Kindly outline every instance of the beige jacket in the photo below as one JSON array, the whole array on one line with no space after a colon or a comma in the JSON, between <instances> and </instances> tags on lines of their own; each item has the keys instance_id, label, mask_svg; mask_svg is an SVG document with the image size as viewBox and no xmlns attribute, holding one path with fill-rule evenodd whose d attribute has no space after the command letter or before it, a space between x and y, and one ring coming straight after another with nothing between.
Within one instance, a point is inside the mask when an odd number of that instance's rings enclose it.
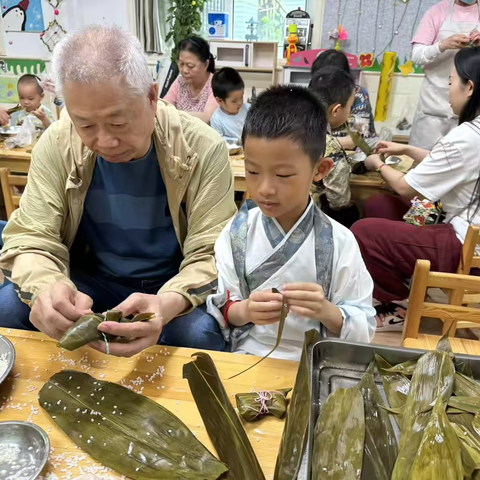
<instances>
[{"instance_id":1,"label":"beige jacket","mask_svg":"<svg viewBox=\"0 0 480 480\"><path fill-rule=\"evenodd\" d=\"M94 171L96 155L82 144L67 113L63 112L60 120L52 125L43 135L33 151L27 187L22 197L20 207L13 215L4 231L4 246L0 259L0 270L18 287L20 298L26 303L32 305L37 295L52 284L62 281L75 288L69 277L69 251L75 238L82 217L84 204ZM176 234L184 255L179 273L161 288L161 292L171 291L180 293L191 302L192 308L204 303L205 298L216 289L217 277L214 252L214 243L226 223L237 212L234 200L234 181L225 144L217 133L201 121L181 111L164 101L159 101L156 126L153 137Z\"/></svg>"}]
</instances>

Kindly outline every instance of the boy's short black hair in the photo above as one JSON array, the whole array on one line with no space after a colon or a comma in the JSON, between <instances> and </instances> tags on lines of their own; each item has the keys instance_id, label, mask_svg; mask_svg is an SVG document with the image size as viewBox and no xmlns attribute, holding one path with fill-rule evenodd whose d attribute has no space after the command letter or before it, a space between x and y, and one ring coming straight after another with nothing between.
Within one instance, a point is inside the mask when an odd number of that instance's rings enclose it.
<instances>
[{"instance_id":1,"label":"boy's short black hair","mask_svg":"<svg viewBox=\"0 0 480 480\"><path fill-rule=\"evenodd\" d=\"M41 85L39 77L35 75L30 74L26 74L22 76L18 79L17 86L17 90L20 85L33 84L37 86L38 88L38 93L43 95L44 91Z\"/></svg>"},{"instance_id":2,"label":"boy's short black hair","mask_svg":"<svg viewBox=\"0 0 480 480\"><path fill-rule=\"evenodd\" d=\"M322 100L324 101L327 108L335 104L339 104L345 107L355 88L355 84L350 74L345 71L335 67L329 66L316 71L309 84L309 88L319 95Z\"/></svg>"},{"instance_id":3,"label":"boy's short black hair","mask_svg":"<svg viewBox=\"0 0 480 480\"><path fill-rule=\"evenodd\" d=\"M230 93L232 92L241 90L245 88L243 80L239 73L234 69L230 67L224 67L216 72L213 76L212 81L212 90L215 97L221 99L225 101Z\"/></svg>"},{"instance_id":4,"label":"boy's short black hair","mask_svg":"<svg viewBox=\"0 0 480 480\"><path fill-rule=\"evenodd\" d=\"M334 49L330 49L325 51L318 55L314 62L312 66L311 71L312 77L319 70L325 67L330 66L338 68L345 71L351 75L351 72L348 60L346 56L343 52Z\"/></svg>"},{"instance_id":5,"label":"boy's short black hair","mask_svg":"<svg viewBox=\"0 0 480 480\"><path fill-rule=\"evenodd\" d=\"M259 95L251 107L247 115L242 134L242 143L245 144L246 138L250 136L270 140L288 138L299 145L308 156L314 164L324 157L326 145L327 121L326 111L321 101L315 93L303 87L292 85L282 85L271 87Z\"/></svg>"}]
</instances>

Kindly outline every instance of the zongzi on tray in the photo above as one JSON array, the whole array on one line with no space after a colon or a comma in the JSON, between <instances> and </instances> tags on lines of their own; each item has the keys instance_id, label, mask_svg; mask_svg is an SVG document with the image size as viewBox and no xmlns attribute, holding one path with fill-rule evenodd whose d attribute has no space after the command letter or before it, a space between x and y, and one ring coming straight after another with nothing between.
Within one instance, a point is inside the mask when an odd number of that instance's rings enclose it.
<instances>
[{"instance_id":1,"label":"zongzi on tray","mask_svg":"<svg viewBox=\"0 0 480 480\"><path fill-rule=\"evenodd\" d=\"M136 480L153 479L176 480L218 479L229 468L214 457L195 437L182 421L165 408L146 397L135 393L126 388L116 384L96 379L85 373L74 371L63 371L54 375L44 386L39 394L39 403L63 431L80 447L96 460L120 474Z\"/></svg>"}]
</instances>

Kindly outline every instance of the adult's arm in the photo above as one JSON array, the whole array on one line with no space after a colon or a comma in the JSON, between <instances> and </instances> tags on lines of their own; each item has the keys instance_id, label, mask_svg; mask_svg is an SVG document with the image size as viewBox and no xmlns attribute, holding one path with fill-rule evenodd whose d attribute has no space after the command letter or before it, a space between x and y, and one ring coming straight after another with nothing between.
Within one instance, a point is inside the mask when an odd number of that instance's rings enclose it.
<instances>
[{"instance_id":1,"label":"adult's arm","mask_svg":"<svg viewBox=\"0 0 480 480\"><path fill-rule=\"evenodd\" d=\"M190 112L191 115L196 117L200 119L206 123L209 124L212 116L218 107L218 104L213 95L213 93L211 93L207 101L204 109L203 112Z\"/></svg>"},{"instance_id":2,"label":"adult's arm","mask_svg":"<svg viewBox=\"0 0 480 480\"><path fill-rule=\"evenodd\" d=\"M204 150L203 158L198 163L186 195L186 211L188 230L183 246L184 259L181 265L179 273L163 286L160 292L175 292L186 298L190 308L181 313L187 313L196 307L204 303L208 295L214 292L217 287L217 271L214 252L214 245L220 233L228 221L236 212L236 206L234 200L234 180L228 156L226 144L217 134L213 133L204 140L212 144Z\"/></svg>"},{"instance_id":3,"label":"adult's arm","mask_svg":"<svg viewBox=\"0 0 480 480\"><path fill-rule=\"evenodd\" d=\"M8 124L10 120L10 116L6 110L2 108L0 108L0 126L4 125L8 125Z\"/></svg>"},{"instance_id":4,"label":"adult's arm","mask_svg":"<svg viewBox=\"0 0 480 480\"><path fill-rule=\"evenodd\" d=\"M432 45L414 44L412 52L412 60L416 65L421 66L425 66L429 64L436 58L441 54L440 45L440 41Z\"/></svg>"},{"instance_id":5,"label":"adult's arm","mask_svg":"<svg viewBox=\"0 0 480 480\"><path fill-rule=\"evenodd\" d=\"M67 173L63 167L56 144L57 129L52 127L43 134L33 151L27 186L22 196L20 208L14 212L3 233L4 245L0 259L0 268L3 274L12 281L19 292L20 298L31 306L39 293L58 282L64 282L75 290L75 287L69 278L69 250L62 242L61 227L66 218L67 206L66 190Z\"/></svg>"},{"instance_id":6,"label":"adult's arm","mask_svg":"<svg viewBox=\"0 0 480 480\"><path fill-rule=\"evenodd\" d=\"M177 77L171 86L164 99L176 107L177 106L179 89L179 82Z\"/></svg>"}]
</instances>

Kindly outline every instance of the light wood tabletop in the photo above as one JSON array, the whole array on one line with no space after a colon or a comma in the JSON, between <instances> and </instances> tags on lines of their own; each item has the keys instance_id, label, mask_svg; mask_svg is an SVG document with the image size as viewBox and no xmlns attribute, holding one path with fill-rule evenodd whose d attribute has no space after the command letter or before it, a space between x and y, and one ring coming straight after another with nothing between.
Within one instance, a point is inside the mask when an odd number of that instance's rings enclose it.
<instances>
[{"instance_id":1,"label":"light wood tabletop","mask_svg":"<svg viewBox=\"0 0 480 480\"><path fill-rule=\"evenodd\" d=\"M15 148L8 150L4 149L4 144L0 144L0 168L8 168L13 173L28 173L30 167L32 146L24 148Z\"/></svg>"},{"instance_id":2,"label":"light wood tabletop","mask_svg":"<svg viewBox=\"0 0 480 480\"><path fill-rule=\"evenodd\" d=\"M379 193L388 194L393 194L393 191L378 173L374 172L370 172L360 175L352 175L350 181L352 200L363 201L374 195ZM235 191L246 192L246 180L245 175L244 154L230 156L230 161L234 176ZM413 167L414 160L407 156L401 156L402 162L394 167L394 168L405 173Z\"/></svg>"},{"instance_id":3,"label":"light wood tabletop","mask_svg":"<svg viewBox=\"0 0 480 480\"><path fill-rule=\"evenodd\" d=\"M440 336L432 335L419 334L417 338L405 338L402 345L406 348L432 350L436 349L437 344L441 337ZM480 341L451 337L450 340L453 352L471 355L480 355Z\"/></svg>"},{"instance_id":4,"label":"light wood tabletop","mask_svg":"<svg viewBox=\"0 0 480 480\"><path fill-rule=\"evenodd\" d=\"M153 347L130 359L107 356L87 347L71 352L60 350L54 340L40 333L5 329L0 328L0 334L8 338L14 345L17 357L13 371L0 387L0 421L17 420L30 421L43 428L50 438L53 450L43 476L52 473L61 479L72 479L83 473L96 473L102 478L121 478L112 472L102 468L68 438L56 425L47 413L40 408L37 397L45 382L54 374L65 369L73 369L88 373L96 378L129 386L161 404L182 420L208 449L215 453L189 389L188 382L182 378L183 365L189 362L196 350L180 348ZM226 379L253 364L259 357L217 352L208 352L214 361L227 392L235 405L234 394L259 389L276 390L286 387L293 387L298 367L296 362L268 359L246 373L231 380ZM283 431L284 421L268 416L255 423L244 423L246 431L267 479L272 479L281 436ZM159 374L152 381L148 380L157 372Z\"/></svg>"}]
</instances>

